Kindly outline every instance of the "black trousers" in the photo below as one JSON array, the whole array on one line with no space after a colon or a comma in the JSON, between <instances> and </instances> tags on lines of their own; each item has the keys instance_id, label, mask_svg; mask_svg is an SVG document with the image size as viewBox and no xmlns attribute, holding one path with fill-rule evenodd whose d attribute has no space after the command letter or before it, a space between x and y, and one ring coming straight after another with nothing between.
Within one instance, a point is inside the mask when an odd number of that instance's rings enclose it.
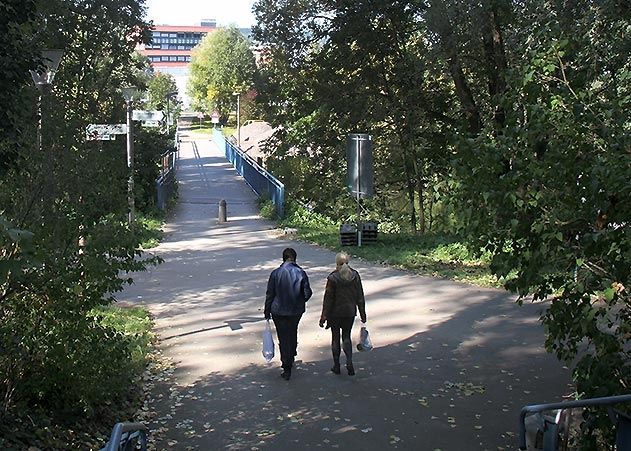
<instances>
[{"instance_id":1,"label":"black trousers","mask_svg":"<svg viewBox=\"0 0 631 451\"><path fill-rule=\"evenodd\" d=\"M295 316L288 316L272 315L277 333L281 357L282 367L285 370L289 370L292 368L297 351L297 337L298 325L302 315L302 314Z\"/></svg>"},{"instance_id":2,"label":"black trousers","mask_svg":"<svg viewBox=\"0 0 631 451\"><path fill-rule=\"evenodd\" d=\"M331 346L334 363L335 365L339 365L341 352L343 349L346 359L346 365L352 365L352 351L351 332L355 317L332 317L327 319L327 325L331 328L332 340ZM339 342L341 338L342 343Z\"/></svg>"}]
</instances>

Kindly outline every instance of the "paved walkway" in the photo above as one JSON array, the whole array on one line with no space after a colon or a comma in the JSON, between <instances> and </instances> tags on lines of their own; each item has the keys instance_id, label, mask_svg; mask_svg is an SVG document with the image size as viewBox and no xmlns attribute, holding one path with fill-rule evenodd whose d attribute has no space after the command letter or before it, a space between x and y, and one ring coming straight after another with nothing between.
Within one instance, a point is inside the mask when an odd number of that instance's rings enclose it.
<instances>
[{"instance_id":1,"label":"paved walkway","mask_svg":"<svg viewBox=\"0 0 631 451\"><path fill-rule=\"evenodd\" d=\"M364 279L369 329L376 349L368 353L354 353L356 377L330 373L329 331L318 328L325 278L334 266L334 252L308 244L275 238L274 224L258 217L256 197L208 139L192 141L184 135L178 171L180 201L167 228L167 239L155 250L166 262L136 278L136 283L120 295L118 299L145 304L155 315L164 353L175 361L174 387L158 384L153 395L158 418L150 427L158 438L157 449L239 450L244 449L309 449L384 450L389 449L443 451L515 449L519 409L525 404L556 400L568 392L569 372L542 349L543 331L537 320L540 306L529 304L519 308L505 292L419 276L357 260L351 262ZM288 383L279 377L279 358L267 366L261 356L262 310L268 273L281 263L282 249L289 246L296 248L299 262L308 272L314 292L300 326L297 368ZM229 223L217 224L218 200L227 199ZM352 336L357 340L358 326Z\"/></svg>"}]
</instances>

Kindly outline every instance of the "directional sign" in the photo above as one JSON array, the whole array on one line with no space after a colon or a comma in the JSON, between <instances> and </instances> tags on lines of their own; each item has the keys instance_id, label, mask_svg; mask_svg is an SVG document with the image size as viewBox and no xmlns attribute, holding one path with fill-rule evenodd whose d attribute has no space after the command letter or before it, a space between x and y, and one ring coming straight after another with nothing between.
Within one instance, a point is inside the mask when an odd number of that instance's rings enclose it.
<instances>
[{"instance_id":1,"label":"directional sign","mask_svg":"<svg viewBox=\"0 0 631 451\"><path fill-rule=\"evenodd\" d=\"M127 124L89 124L86 128L86 133L89 135L108 135L127 134Z\"/></svg>"},{"instance_id":2,"label":"directional sign","mask_svg":"<svg viewBox=\"0 0 631 451\"><path fill-rule=\"evenodd\" d=\"M106 141L115 140L116 135L103 134L93 133L86 133L86 140L88 141L92 141L97 140Z\"/></svg>"},{"instance_id":3,"label":"directional sign","mask_svg":"<svg viewBox=\"0 0 631 451\"><path fill-rule=\"evenodd\" d=\"M154 111L140 110L133 110L132 119L136 121L162 121L164 118L164 114L162 111L152 110Z\"/></svg>"},{"instance_id":4,"label":"directional sign","mask_svg":"<svg viewBox=\"0 0 631 451\"><path fill-rule=\"evenodd\" d=\"M160 122L158 121L144 121L143 124L143 126L148 127L158 127L160 126Z\"/></svg>"}]
</instances>

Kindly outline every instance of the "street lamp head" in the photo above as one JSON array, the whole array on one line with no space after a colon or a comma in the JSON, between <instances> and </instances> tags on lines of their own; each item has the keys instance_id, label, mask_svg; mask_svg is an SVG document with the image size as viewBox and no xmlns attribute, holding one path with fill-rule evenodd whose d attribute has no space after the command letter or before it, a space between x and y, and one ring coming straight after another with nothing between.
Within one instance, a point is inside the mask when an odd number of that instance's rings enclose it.
<instances>
[{"instance_id":1,"label":"street lamp head","mask_svg":"<svg viewBox=\"0 0 631 451\"><path fill-rule=\"evenodd\" d=\"M52 85L56 73L63 55L64 51L60 49L46 49L41 52L41 63L37 69L29 71L35 84L39 89L43 89L44 86Z\"/></svg>"},{"instance_id":2,"label":"street lamp head","mask_svg":"<svg viewBox=\"0 0 631 451\"><path fill-rule=\"evenodd\" d=\"M133 101L136 97L138 93L138 88L134 86L128 86L122 88L122 93L124 98L126 102L129 102Z\"/></svg>"}]
</instances>

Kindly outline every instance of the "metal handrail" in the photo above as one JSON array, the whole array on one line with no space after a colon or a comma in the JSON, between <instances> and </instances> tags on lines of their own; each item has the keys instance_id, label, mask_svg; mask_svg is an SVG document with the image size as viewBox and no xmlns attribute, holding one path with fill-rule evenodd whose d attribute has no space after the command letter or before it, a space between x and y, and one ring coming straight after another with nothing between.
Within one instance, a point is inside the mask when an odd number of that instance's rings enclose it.
<instances>
[{"instance_id":1,"label":"metal handrail","mask_svg":"<svg viewBox=\"0 0 631 451\"><path fill-rule=\"evenodd\" d=\"M138 423L122 422L115 425L113 429L109 440L105 447L100 451L119 451L123 440L124 440L123 434L128 433L138 433L138 437L140 442L141 451L147 451L147 437L148 429L143 423Z\"/></svg>"},{"instance_id":2,"label":"metal handrail","mask_svg":"<svg viewBox=\"0 0 631 451\"><path fill-rule=\"evenodd\" d=\"M560 409L562 410L567 409L581 407L587 407L607 405L611 405L620 403L631 402L631 395L620 395L616 396L604 397L570 401L544 404L532 405L524 406L521 410L520 414L519 435L519 450L526 450L526 439L525 418L528 413L537 413L545 411Z\"/></svg>"},{"instance_id":3,"label":"metal handrail","mask_svg":"<svg viewBox=\"0 0 631 451\"><path fill-rule=\"evenodd\" d=\"M244 152L237 146L233 144L226 139L221 131L215 129L213 132L213 138L215 142L224 152L227 158L233 165L239 174L243 177L246 182L258 196L262 196L266 191L270 196L279 217L284 217L284 205L285 189L284 184L277 179L264 168L259 165L251 156ZM266 180L267 186L265 187L254 185L260 185L254 180L249 180L248 170L243 169L248 167L252 169ZM264 192L260 192L262 188Z\"/></svg>"}]
</instances>

